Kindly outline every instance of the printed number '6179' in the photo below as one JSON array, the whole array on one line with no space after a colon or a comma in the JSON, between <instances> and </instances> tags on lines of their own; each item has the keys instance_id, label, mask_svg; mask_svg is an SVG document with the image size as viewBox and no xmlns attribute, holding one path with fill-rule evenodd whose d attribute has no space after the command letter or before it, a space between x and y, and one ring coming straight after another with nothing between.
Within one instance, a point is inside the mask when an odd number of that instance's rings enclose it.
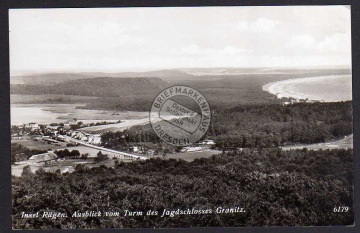
<instances>
[{"instance_id":1,"label":"printed number '6179'","mask_svg":"<svg viewBox=\"0 0 360 233\"><path fill-rule=\"evenodd\" d=\"M349 208L350 207L344 206L337 206L339 207L334 207L333 212L341 213L346 212L348 212Z\"/></svg>"}]
</instances>

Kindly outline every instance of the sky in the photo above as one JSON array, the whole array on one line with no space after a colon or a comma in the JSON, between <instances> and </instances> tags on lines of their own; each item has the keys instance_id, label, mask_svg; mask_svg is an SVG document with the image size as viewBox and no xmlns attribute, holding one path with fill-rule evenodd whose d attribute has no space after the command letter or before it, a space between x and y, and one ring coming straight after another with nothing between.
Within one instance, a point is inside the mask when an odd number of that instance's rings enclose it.
<instances>
[{"instance_id":1,"label":"sky","mask_svg":"<svg viewBox=\"0 0 360 233\"><path fill-rule=\"evenodd\" d=\"M291 6L243 7L198 7L122 8L11 9L9 13L10 57L10 72L23 71L100 71L104 72L125 71L137 71L161 69L207 67L302 67L351 65L351 7L341 6Z\"/></svg>"}]
</instances>

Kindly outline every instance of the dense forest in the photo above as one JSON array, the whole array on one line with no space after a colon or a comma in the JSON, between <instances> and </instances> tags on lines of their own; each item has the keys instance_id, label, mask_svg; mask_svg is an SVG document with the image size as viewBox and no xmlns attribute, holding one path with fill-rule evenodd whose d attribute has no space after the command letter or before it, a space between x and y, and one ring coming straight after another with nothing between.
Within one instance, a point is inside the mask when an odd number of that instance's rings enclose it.
<instances>
[{"instance_id":1,"label":"dense forest","mask_svg":"<svg viewBox=\"0 0 360 233\"><path fill-rule=\"evenodd\" d=\"M89 99L82 99L77 102L82 103L86 103L86 106L82 106L79 108L94 109L104 109L116 111L123 110L149 111L152 102L156 95L169 86L168 83L158 78L119 78L102 77L98 78L90 78L66 81L49 85L30 84L12 84L10 88L11 94L15 94L17 96L26 95L24 96L39 95L45 97L41 99L33 98L33 103L73 103L80 98L69 98L69 96L78 96L89 97ZM28 103L26 100L24 102Z\"/></svg>"},{"instance_id":2,"label":"dense forest","mask_svg":"<svg viewBox=\"0 0 360 233\"><path fill-rule=\"evenodd\" d=\"M155 94L155 96L162 90L169 86L169 84L158 78L120 78L101 77L97 78L91 78L74 80L48 85L33 85L29 84L11 85L11 94L30 94L34 95L49 94L55 94L72 95L85 96L108 97L121 97L131 95Z\"/></svg>"},{"instance_id":3,"label":"dense forest","mask_svg":"<svg viewBox=\"0 0 360 233\"><path fill-rule=\"evenodd\" d=\"M292 144L305 144L320 143L335 139L341 138L352 133L352 101L347 102L325 103L300 103L287 106L275 105L243 105L228 110L220 111L215 111L212 117L212 126L204 137L213 139L216 143L217 148L226 150L234 148L264 148L282 146ZM102 135L102 144L106 147L120 150L127 147L128 142L149 142L158 143L159 139L149 124L144 126L136 126L122 132L107 132Z\"/></svg>"},{"instance_id":4,"label":"dense forest","mask_svg":"<svg viewBox=\"0 0 360 233\"><path fill-rule=\"evenodd\" d=\"M207 159L196 159L192 162L172 159L168 160L154 159L129 163L120 162L113 168L101 167L89 169L82 165L77 166L75 172L70 174L50 173L40 170L35 173L25 173L20 177L13 177L13 229L43 229L114 228L144 228L225 226L309 226L350 225L354 224L353 207L353 151L349 149L309 151L303 150L282 151L280 148L258 150L247 149L240 152L232 152L215 155ZM212 209L212 213L195 215L160 216L163 209L174 210L181 208ZM22 212L42 212L51 210L68 214L66 218L43 218L25 219L20 217ZM70 218L75 211L87 211L120 211L120 217L98 217ZM160 213L156 216L124 216L124 210L141 211L155 210ZM213 211L219 207L228 208L237 206L244 208L244 213L220 214ZM339 207L347 207L348 211L338 212Z\"/></svg>"},{"instance_id":5,"label":"dense forest","mask_svg":"<svg viewBox=\"0 0 360 233\"><path fill-rule=\"evenodd\" d=\"M325 103L311 103L313 104L300 103L287 106L274 105L254 106L239 106L213 115L213 119L214 125L210 134L215 136L216 143L223 148L234 147L244 147L257 148L293 144L305 144L320 143L343 137L352 133L352 101L347 102Z\"/></svg>"},{"instance_id":6,"label":"dense forest","mask_svg":"<svg viewBox=\"0 0 360 233\"><path fill-rule=\"evenodd\" d=\"M42 73L26 75L11 76L10 83L13 84L28 84L51 85L57 83L82 79L88 79L101 77L122 78L142 78L146 77L153 78L151 77L165 78L170 77L174 79L192 78L192 75L183 71L177 70L155 70L157 71L139 72L119 72L115 73L93 72L69 73L68 72L62 73ZM345 71L339 70L335 70L338 72L343 72Z\"/></svg>"}]
</instances>

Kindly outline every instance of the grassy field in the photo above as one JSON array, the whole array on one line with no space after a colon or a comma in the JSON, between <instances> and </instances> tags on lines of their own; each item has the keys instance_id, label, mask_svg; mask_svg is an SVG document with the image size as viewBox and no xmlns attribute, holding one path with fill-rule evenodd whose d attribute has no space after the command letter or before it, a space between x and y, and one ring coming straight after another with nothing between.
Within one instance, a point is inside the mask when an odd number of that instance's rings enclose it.
<instances>
[{"instance_id":1,"label":"grassy field","mask_svg":"<svg viewBox=\"0 0 360 233\"><path fill-rule=\"evenodd\" d=\"M165 159L181 159L187 161L192 161L197 158L208 158L212 156L213 155L222 153L222 152L218 150L205 149L203 150L191 152L184 152L172 154L167 154L165 157ZM156 155L152 156L149 156L149 158L163 158L163 156L161 155Z\"/></svg>"},{"instance_id":2,"label":"grassy field","mask_svg":"<svg viewBox=\"0 0 360 233\"><path fill-rule=\"evenodd\" d=\"M58 150L58 149L66 147L67 142L59 142L58 145L50 144L47 143L42 141L37 141L29 139L26 139L22 140L12 140L11 143L17 143L22 145L30 149L47 150Z\"/></svg>"},{"instance_id":3,"label":"grassy field","mask_svg":"<svg viewBox=\"0 0 360 233\"><path fill-rule=\"evenodd\" d=\"M140 112L135 116L142 119L137 119L125 120L120 123L94 126L86 127L79 129L79 131L81 131L91 133L98 133L110 131L116 132L117 131L122 131L136 125L141 125L149 123L149 117L148 119L149 113L147 112ZM129 117L125 119L130 119L130 115Z\"/></svg>"},{"instance_id":4,"label":"grassy field","mask_svg":"<svg viewBox=\"0 0 360 233\"><path fill-rule=\"evenodd\" d=\"M352 149L353 147L353 135L349 135L351 136L348 136L343 139L331 142L326 143L322 143L306 145L290 146L282 147L283 151L284 150L300 149L307 148L312 150L316 150L323 149L321 150L332 149Z\"/></svg>"}]
</instances>

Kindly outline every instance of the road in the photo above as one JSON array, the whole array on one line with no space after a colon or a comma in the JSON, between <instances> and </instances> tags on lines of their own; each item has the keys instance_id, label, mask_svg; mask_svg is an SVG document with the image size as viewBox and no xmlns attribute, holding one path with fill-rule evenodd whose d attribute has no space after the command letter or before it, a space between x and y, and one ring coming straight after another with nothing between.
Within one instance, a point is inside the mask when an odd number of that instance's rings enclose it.
<instances>
[{"instance_id":1,"label":"road","mask_svg":"<svg viewBox=\"0 0 360 233\"><path fill-rule=\"evenodd\" d=\"M79 144L84 146L96 149L103 151L104 151L115 154L123 155L123 156L132 158L137 159L144 160L148 159L147 157L136 155L124 152L117 151L110 149L102 147L89 144L86 143L80 140L75 139L68 136L65 136L68 140Z\"/></svg>"},{"instance_id":2,"label":"road","mask_svg":"<svg viewBox=\"0 0 360 233\"><path fill-rule=\"evenodd\" d=\"M283 150L300 149L307 148L312 150L327 149L346 149L353 148L353 134L350 135L345 137L345 138L335 141L325 143L321 143L306 145L286 146L282 147Z\"/></svg>"}]
</instances>

